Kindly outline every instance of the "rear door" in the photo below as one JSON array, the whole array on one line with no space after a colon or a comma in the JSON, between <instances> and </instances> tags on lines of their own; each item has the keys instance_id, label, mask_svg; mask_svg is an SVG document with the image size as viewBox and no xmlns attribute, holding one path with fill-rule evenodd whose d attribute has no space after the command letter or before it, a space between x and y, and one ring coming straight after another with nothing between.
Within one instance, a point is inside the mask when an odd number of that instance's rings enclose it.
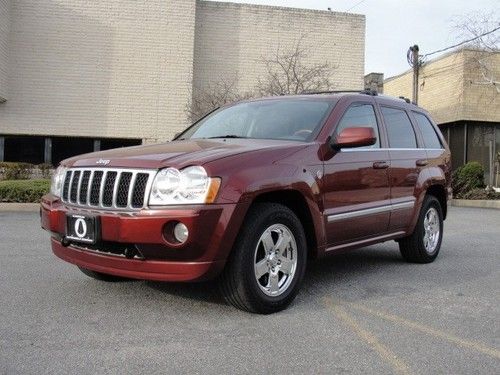
<instances>
[{"instance_id":1,"label":"rear door","mask_svg":"<svg viewBox=\"0 0 500 375\"><path fill-rule=\"evenodd\" d=\"M414 212L416 203L415 188L420 182L419 178L422 170L427 164L427 154L425 149L418 147L419 140L417 139L417 135L410 119L409 113L404 109L381 104L380 108L385 127L387 134L391 164L389 171L389 175L391 194L391 203L392 207L389 225L389 231L393 232L406 231Z\"/></svg>"},{"instance_id":2,"label":"rear door","mask_svg":"<svg viewBox=\"0 0 500 375\"><path fill-rule=\"evenodd\" d=\"M373 103L369 101L352 102L346 109L332 135L333 137L345 128L358 126L373 127L377 136L377 143L373 146L339 150L330 160L325 161L324 190L323 194L324 200L327 240L328 247L338 246L342 244L380 235L387 231L390 214L388 208L390 204L390 193L388 176L389 160L389 151L382 147L379 127Z\"/></svg>"}]
</instances>

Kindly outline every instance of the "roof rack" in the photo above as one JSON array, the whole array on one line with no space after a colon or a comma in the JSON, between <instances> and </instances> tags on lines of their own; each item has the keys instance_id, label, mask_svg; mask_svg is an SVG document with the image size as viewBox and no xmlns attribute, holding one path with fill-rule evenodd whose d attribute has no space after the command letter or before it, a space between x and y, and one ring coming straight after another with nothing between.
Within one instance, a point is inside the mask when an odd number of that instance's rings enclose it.
<instances>
[{"instance_id":1,"label":"roof rack","mask_svg":"<svg viewBox=\"0 0 500 375\"><path fill-rule=\"evenodd\" d=\"M401 99L405 101L407 103L411 103L410 99L403 96L399 96L399 99Z\"/></svg>"},{"instance_id":2,"label":"roof rack","mask_svg":"<svg viewBox=\"0 0 500 375\"><path fill-rule=\"evenodd\" d=\"M368 89L366 90L344 90L324 91L306 91L301 94L306 95L314 95L325 94L329 94L354 93L363 94L372 96L376 96L378 95L377 91Z\"/></svg>"}]
</instances>

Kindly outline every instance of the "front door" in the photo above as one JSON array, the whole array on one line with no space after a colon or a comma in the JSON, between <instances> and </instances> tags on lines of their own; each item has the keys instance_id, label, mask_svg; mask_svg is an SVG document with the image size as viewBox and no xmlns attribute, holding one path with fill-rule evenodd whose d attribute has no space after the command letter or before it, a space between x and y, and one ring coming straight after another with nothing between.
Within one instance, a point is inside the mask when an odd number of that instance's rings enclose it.
<instances>
[{"instance_id":1,"label":"front door","mask_svg":"<svg viewBox=\"0 0 500 375\"><path fill-rule=\"evenodd\" d=\"M389 151L381 148L380 133L373 105L369 103L355 103L348 107L337 127L334 136L347 127L361 126L374 128L377 139L376 145L368 147L348 149L342 149L324 164L324 181L323 188L325 222L328 247L340 246L348 242L359 241L386 233L388 229L391 205L388 171L390 166Z\"/></svg>"}]
</instances>

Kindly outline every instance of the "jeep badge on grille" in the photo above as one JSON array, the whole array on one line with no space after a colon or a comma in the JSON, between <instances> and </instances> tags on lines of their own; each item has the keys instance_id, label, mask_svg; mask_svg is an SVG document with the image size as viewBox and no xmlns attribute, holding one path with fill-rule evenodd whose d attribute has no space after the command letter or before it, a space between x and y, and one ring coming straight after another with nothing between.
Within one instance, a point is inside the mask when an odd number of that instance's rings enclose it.
<instances>
[{"instance_id":1,"label":"jeep badge on grille","mask_svg":"<svg viewBox=\"0 0 500 375\"><path fill-rule=\"evenodd\" d=\"M99 159L96 163L96 164L103 165L108 165L110 162L110 160L104 159Z\"/></svg>"}]
</instances>

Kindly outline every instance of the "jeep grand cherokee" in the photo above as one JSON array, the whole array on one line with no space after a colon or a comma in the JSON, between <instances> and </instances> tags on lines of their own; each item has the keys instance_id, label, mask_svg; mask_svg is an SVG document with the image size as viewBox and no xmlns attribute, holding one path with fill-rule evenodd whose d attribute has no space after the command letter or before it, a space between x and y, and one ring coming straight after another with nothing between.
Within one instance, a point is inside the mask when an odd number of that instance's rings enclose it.
<instances>
[{"instance_id":1,"label":"jeep grand cherokee","mask_svg":"<svg viewBox=\"0 0 500 375\"><path fill-rule=\"evenodd\" d=\"M388 240L398 241L402 257L410 262L431 263L439 254L450 186L450 153L441 133L426 111L404 100L371 94L346 92L266 98L241 102L220 108L194 124L169 143L119 149L82 155L63 161L54 175L50 194L43 197L41 204L41 225L51 233L51 245L55 255L78 266L85 274L97 279L110 281L122 278L169 281L204 280L217 277L226 300L234 306L251 312L268 313L281 310L290 304L298 292L308 260Z\"/></svg>"}]
</instances>

